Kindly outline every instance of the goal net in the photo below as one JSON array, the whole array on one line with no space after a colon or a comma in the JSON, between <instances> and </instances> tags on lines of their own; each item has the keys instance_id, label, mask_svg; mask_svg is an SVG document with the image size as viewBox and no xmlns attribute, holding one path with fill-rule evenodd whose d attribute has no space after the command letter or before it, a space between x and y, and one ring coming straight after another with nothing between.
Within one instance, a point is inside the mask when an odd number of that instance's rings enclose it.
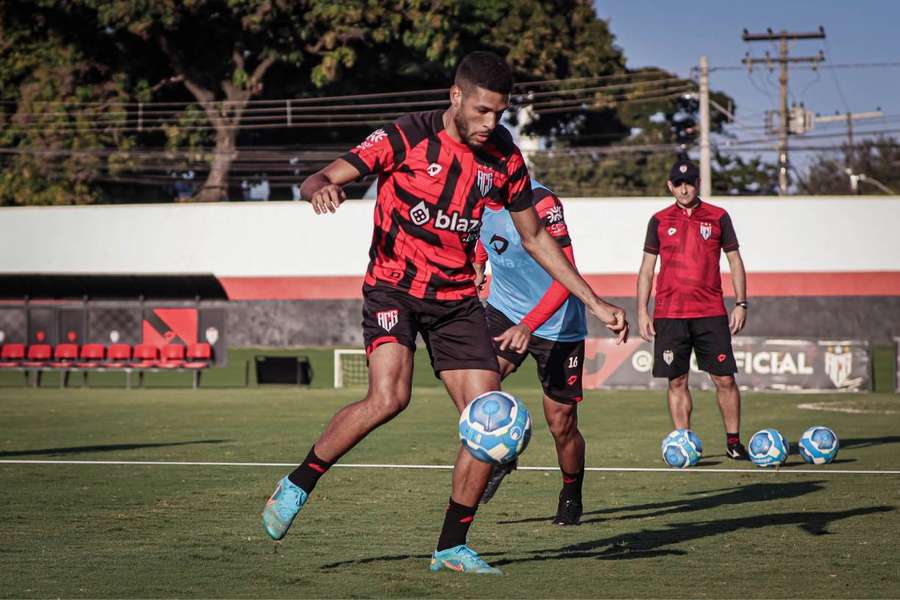
<instances>
[{"instance_id":1,"label":"goal net","mask_svg":"<svg viewBox=\"0 0 900 600\"><path fill-rule=\"evenodd\" d=\"M334 352L334 388L357 386L368 386L368 371L366 355L364 350L360 349L336 349Z\"/></svg>"}]
</instances>

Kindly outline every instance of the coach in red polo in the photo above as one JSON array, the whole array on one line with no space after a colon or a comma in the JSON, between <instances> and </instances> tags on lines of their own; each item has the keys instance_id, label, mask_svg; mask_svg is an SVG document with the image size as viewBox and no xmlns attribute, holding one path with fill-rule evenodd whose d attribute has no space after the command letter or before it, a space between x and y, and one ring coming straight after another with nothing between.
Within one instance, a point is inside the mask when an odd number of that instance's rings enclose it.
<instances>
[{"instance_id":1,"label":"coach in red polo","mask_svg":"<svg viewBox=\"0 0 900 600\"><path fill-rule=\"evenodd\" d=\"M736 367L730 338L744 327L748 305L746 298L746 278L737 238L728 213L722 208L706 203L698 197L699 171L691 161L680 160L671 167L667 185L676 202L652 216L648 226L638 281L639 334L647 341L655 340L653 376L668 378L668 402L670 414L675 428L691 428L692 399L688 385L691 351L695 351L699 368L707 372L716 386L718 403L726 432L726 453L729 458L743 461L748 458L739 436L740 418L740 393L734 378ZM736 301L729 317L724 304L720 272L720 251L724 251L729 263ZM658 256L661 260L652 321L647 309Z\"/></svg>"}]
</instances>

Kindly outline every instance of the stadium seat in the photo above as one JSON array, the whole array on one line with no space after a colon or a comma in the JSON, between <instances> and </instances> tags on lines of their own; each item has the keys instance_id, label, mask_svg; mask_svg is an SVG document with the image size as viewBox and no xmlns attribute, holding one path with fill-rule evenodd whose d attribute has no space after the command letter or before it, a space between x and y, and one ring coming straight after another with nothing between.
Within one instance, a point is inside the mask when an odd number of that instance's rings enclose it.
<instances>
[{"instance_id":1,"label":"stadium seat","mask_svg":"<svg viewBox=\"0 0 900 600\"><path fill-rule=\"evenodd\" d=\"M184 363L184 367L194 369L205 368L210 366L212 359L212 353L210 344L206 343L199 343L189 345L187 353L187 361Z\"/></svg>"},{"instance_id":2,"label":"stadium seat","mask_svg":"<svg viewBox=\"0 0 900 600\"><path fill-rule=\"evenodd\" d=\"M75 362L78 358L78 353L79 349L77 344L71 343L60 343L55 346L54 353L54 360L49 365L50 367L57 368L69 368L75 366Z\"/></svg>"},{"instance_id":3,"label":"stadium seat","mask_svg":"<svg viewBox=\"0 0 900 600\"><path fill-rule=\"evenodd\" d=\"M133 359L129 366L133 368L142 369L147 369L157 367L158 352L158 348L155 346L147 344L139 344L134 347Z\"/></svg>"},{"instance_id":4,"label":"stadium seat","mask_svg":"<svg viewBox=\"0 0 900 600\"><path fill-rule=\"evenodd\" d=\"M161 360L157 363L159 367L166 368L177 368L183 366L185 355L185 346L181 344L168 344L162 348L161 356Z\"/></svg>"},{"instance_id":5,"label":"stadium seat","mask_svg":"<svg viewBox=\"0 0 900 600\"><path fill-rule=\"evenodd\" d=\"M80 359L76 364L77 368L90 369L100 368L107 365L102 363L105 357L105 347L101 344L92 343L94 344L86 344L81 348Z\"/></svg>"},{"instance_id":6,"label":"stadium seat","mask_svg":"<svg viewBox=\"0 0 900 600\"><path fill-rule=\"evenodd\" d=\"M1 350L0 348L0 368L4 368L19 367L25 358L25 345L20 343L8 343L3 345Z\"/></svg>"},{"instance_id":7,"label":"stadium seat","mask_svg":"<svg viewBox=\"0 0 900 600\"><path fill-rule=\"evenodd\" d=\"M107 355L107 362L104 363L103 367L114 368L123 368L129 366L131 358L131 346L127 344L123 344L119 343L110 345Z\"/></svg>"},{"instance_id":8,"label":"stadium seat","mask_svg":"<svg viewBox=\"0 0 900 600\"><path fill-rule=\"evenodd\" d=\"M28 347L27 356L27 360L22 363L22 366L29 368L38 368L45 367L52 357L52 347L48 344L33 344Z\"/></svg>"}]
</instances>

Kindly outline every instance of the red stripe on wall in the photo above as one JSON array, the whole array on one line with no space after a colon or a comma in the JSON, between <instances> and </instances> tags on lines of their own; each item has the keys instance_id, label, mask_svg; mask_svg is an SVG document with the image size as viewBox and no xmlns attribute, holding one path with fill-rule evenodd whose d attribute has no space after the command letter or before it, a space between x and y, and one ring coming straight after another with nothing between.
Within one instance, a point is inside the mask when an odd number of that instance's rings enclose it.
<instances>
[{"instance_id":1,"label":"red stripe on wall","mask_svg":"<svg viewBox=\"0 0 900 600\"><path fill-rule=\"evenodd\" d=\"M749 298L772 296L900 296L900 271L882 271L876 272L748 273L748 294ZM337 300L361 298L362 276L336 276L332 277L223 277L219 279L231 300ZM636 274L610 274L606 275L585 275L586 279L601 297L632 297L636 295ZM733 296L730 273L722 273L722 279L726 296Z\"/></svg>"}]
</instances>

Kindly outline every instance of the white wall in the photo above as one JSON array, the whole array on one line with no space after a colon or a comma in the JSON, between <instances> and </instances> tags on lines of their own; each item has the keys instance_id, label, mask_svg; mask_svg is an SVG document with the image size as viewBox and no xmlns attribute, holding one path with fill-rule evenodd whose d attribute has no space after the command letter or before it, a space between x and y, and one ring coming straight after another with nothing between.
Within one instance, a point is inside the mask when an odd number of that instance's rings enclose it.
<instances>
[{"instance_id":1,"label":"white wall","mask_svg":"<svg viewBox=\"0 0 900 600\"><path fill-rule=\"evenodd\" d=\"M213 273L219 276L264 276L360 275L365 271L371 234L373 202L355 201L344 204L335 215L316 216L307 203L198 204L66 207L21 207L0 209L0 273ZM724 198L711 200L730 211L748 270L760 272L900 270L900 197L868 197L794 198ZM582 273L634 273L639 265L647 222L651 214L671 203L665 198L564 199L567 220L575 243L576 258Z\"/></svg>"}]
</instances>

